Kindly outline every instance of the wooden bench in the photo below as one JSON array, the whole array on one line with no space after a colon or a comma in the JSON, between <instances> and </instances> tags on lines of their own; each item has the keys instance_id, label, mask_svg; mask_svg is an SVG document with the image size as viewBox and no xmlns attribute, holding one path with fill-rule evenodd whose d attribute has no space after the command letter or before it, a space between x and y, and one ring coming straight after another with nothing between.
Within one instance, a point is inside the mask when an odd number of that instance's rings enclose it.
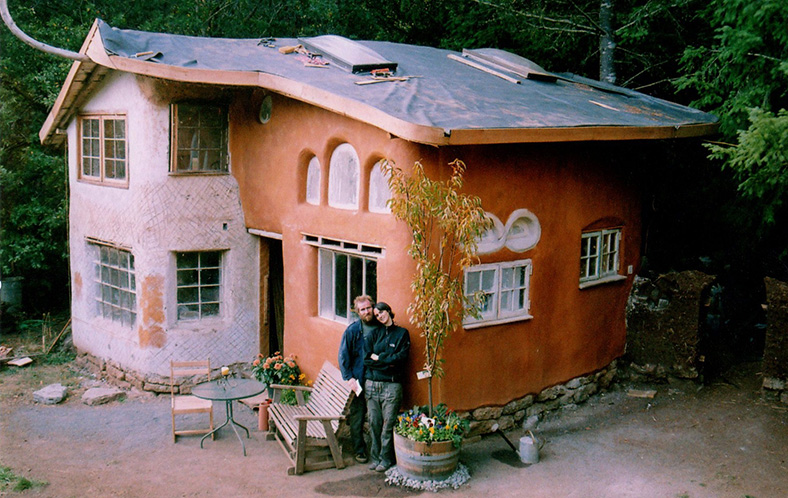
<instances>
[{"instance_id":1,"label":"wooden bench","mask_svg":"<svg viewBox=\"0 0 788 498\"><path fill-rule=\"evenodd\" d=\"M348 382L343 380L340 371L329 362L325 362L312 387L276 385L269 386L278 389L295 389L298 405L286 405L276 402L269 405L269 420L270 426L269 439L276 439L293 465L288 470L288 474L300 475L306 471L335 467L339 469L345 466L337 435L344 422L349 409L350 403L355 395ZM308 401L304 402L304 390L310 393Z\"/></svg>"}]
</instances>

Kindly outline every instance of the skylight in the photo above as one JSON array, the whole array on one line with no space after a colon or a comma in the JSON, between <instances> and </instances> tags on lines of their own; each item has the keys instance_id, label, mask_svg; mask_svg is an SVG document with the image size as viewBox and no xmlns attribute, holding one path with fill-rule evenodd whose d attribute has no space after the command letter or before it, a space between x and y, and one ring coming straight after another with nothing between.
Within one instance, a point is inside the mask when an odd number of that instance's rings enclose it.
<instances>
[{"instance_id":1,"label":"skylight","mask_svg":"<svg viewBox=\"0 0 788 498\"><path fill-rule=\"evenodd\" d=\"M494 65L525 78L543 81L556 82L557 76L548 72L540 66L530 60L512 53L503 50L490 48L474 49L475 50L463 49L463 55L471 59Z\"/></svg>"},{"instance_id":2,"label":"skylight","mask_svg":"<svg viewBox=\"0 0 788 498\"><path fill-rule=\"evenodd\" d=\"M389 61L374 51L358 42L336 35L323 35L318 37L300 38L299 42L308 50L321 55L333 64L353 73L367 72L377 69L387 68L392 71L396 71L397 63Z\"/></svg>"}]
</instances>

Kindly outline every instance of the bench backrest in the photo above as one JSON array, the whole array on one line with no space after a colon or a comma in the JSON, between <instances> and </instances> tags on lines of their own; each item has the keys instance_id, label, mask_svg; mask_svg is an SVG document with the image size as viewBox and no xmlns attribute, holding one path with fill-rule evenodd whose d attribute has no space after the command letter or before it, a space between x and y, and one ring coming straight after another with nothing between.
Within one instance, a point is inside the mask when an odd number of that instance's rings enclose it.
<instances>
[{"instance_id":1,"label":"bench backrest","mask_svg":"<svg viewBox=\"0 0 788 498\"><path fill-rule=\"evenodd\" d=\"M345 414L352 399L353 394L347 382L342 379L341 373L337 368L327 361L326 361L318 374L317 378L313 384L313 388L308 401L307 406L312 413L323 415L334 415Z\"/></svg>"}]
</instances>

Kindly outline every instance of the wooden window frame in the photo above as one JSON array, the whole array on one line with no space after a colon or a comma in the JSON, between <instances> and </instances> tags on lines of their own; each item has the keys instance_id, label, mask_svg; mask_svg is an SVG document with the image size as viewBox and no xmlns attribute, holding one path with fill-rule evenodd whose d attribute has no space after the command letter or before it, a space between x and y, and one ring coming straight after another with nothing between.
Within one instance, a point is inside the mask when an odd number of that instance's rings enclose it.
<instances>
[{"instance_id":1,"label":"wooden window frame","mask_svg":"<svg viewBox=\"0 0 788 498\"><path fill-rule=\"evenodd\" d=\"M78 148L77 161L77 179L82 182L127 189L129 185L129 160L128 123L126 115L121 113L110 114L98 113L79 114L77 121ZM99 176L85 174L83 161L85 157L85 138L98 139L98 155L87 156L97 159L99 163ZM105 137L105 121L123 121L123 138L113 137L109 139ZM107 144L109 140L122 142L124 155L122 159L114 157L106 158ZM122 179L112 178L107 177L109 161L122 161L124 168L124 175ZM83 128L85 120L98 120L98 137L85 137Z\"/></svg>"},{"instance_id":2,"label":"wooden window frame","mask_svg":"<svg viewBox=\"0 0 788 498\"><path fill-rule=\"evenodd\" d=\"M170 127L171 139L170 151L170 175L226 175L230 173L229 136L229 117L228 106L222 103L196 102L180 102L171 104L170 113L171 118ZM199 137L197 147L180 148L179 143L179 136L182 127L179 123L179 112L183 107L206 108L214 107L219 109L223 115L218 147L206 147ZM205 156L201 155L206 151L218 151L219 157L217 161L219 166L217 169L208 169L201 167L200 163L205 161ZM179 154L186 150L191 157L190 167L186 169L178 169L178 162ZM199 124L195 128L203 131ZM196 150L196 157L194 155Z\"/></svg>"}]
</instances>

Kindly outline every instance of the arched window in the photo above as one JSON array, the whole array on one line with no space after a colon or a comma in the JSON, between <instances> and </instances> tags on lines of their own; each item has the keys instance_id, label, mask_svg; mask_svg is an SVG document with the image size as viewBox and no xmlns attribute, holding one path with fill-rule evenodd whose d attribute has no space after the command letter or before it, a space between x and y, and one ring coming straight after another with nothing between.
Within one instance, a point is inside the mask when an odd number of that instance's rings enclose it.
<instances>
[{"instance_id":1,"label":"arched window","mask_svg":"<svg viewBox=\"0 0 788 498\"><path fill-rule=\"evenodd\" d=\"M541 229L540 224L536 216L526 209L518 209L511 214L507 223L507 231L505 244L507 248L514 252L524 252L536 246L541 236Z\"/></svg>"},{"instance_id":2,"label":"arched window","mask_svg":"<svg viewBox=\"0 0 788 498\"><path fill-rule=\"evenodd\" d=\"M391 212L387 202L391 197L391 192L388 183L388 176L383 172L382 167L383 161L381 160L374 165L370 174L369 197L369 211L377 213L382 213L386 214Z\"/></svg>"},{"instance_id":3,"label":"arched window","mask_svg":"<svg viewBox=\"0 0 788 498\"><path fill-rule=\"evenodd\" d=\"M360 162L357 153L350 144L345 143L338 146L333 152L330 160L329 183L329 190L328 201L330 206L343 209L358 209L358 202L360 167Z\"/></svg>"},{"instance_id":4,"label":"arched window","mask_svg":"<svg viewBox=\"0 0 788 498\"><path fill-rule=\"evenodd\" d=\"M317 157L312 157L308 165L306 184L306 193L305 197L307 203L315 205L320 205L320 180L321 178L320 163Z\"/></svg>"}]
</instances>

